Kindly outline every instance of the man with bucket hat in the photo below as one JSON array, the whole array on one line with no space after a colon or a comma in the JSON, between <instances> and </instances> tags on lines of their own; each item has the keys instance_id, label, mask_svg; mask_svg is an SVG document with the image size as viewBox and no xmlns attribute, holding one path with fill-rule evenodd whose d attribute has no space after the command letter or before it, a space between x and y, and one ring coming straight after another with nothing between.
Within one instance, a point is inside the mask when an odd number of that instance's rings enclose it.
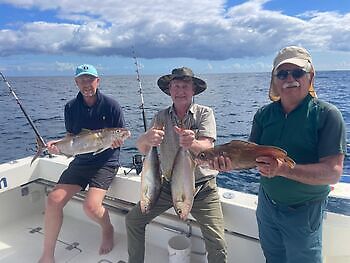
<instances>
[{"instance_id":1,"label":"man with bucket hat","mask_svg":"<svg viewBox=\"0 0 350 263\"><path fill-rule=\"evenodd\" d=\"M139 151L145 155L153 146L159 146L159 155L163 181L160 196L152 209L147 213L143 214L139 203L126 215L126 224L128 244L129 263L139 263L144 262L145 252L145 228L150 221L173 206L171 194L171 183L173 166L176 155L180 146L191 151L194 155L203 150L212 147L216 138L216 125L213 110L208 107L193 103L193 96L202 93L207 87L206 82L199 78L195 77L191 69L184 67L174 69L171 74L165 75L158 79L157 83L160 89L172 99L172 105L154 115L151 128L139 137L136 144ZM197 166L194 172L196 188L198 191L194 198L191 214L200 226L208 253L207 257L209 263L222 263L227 262L226 244L224 238L224 224L222 211L216 183L216 171L202 168Z\"/></svg>"},{"instance_id":2,"label":"man with bucket hat","mask_svg":"<svg viewBox=\"0 0 350 263\"><path fill-rule=\"evenodd\" d=\"M48 263L55 262L54 258L55 246L63 220L63 208L72 197L78 192L85 189L89 185L83 207L86 214L101 227L102 236L101 245L99 249L99 254L107 254L112 250L114 241L114 230L110 220L108 210L103 207L102 202L109 187L119 167L119 162L120 146L124 143L120 140L115 140L111 148L97 154L92 153L80 154L76 156L69 166L62 174L55 188L49 193L45 211L44 248L39 263ZM117 101L101 93L99 89L100 78L96 69L93 65L83 64L76 68L75 77L75 83L79 91L76 97L66 104L64 112L67 135L76 135L84 130L95 130L105 128L121 128L125 126L125 122L121 106ZM59 154L59 150L54 144L55 141L51 141L47 144L49 153Z\"/></svg>"},{"instance_id":3,"label":"man with bucket hat","mask_svg":"<svg viewBox=\"0 0 350 263\"><path fill-rule=\"evenodd\" d=\"M274 61L269 92L269 97L272 103L262 107L255 114L249 140L258 144L276 146L285 150L296 163L295 167L291 168L286 164L267 156L257 157L257 167L261 175L257 209L256 213L259 230L259 237L264 254L268 263L297 263L301 262L314 263L322 263L322 223L324 210L326 206L331 184L337 183L342 174L344 156L346 152L346 142L345 123L339 110L333 105L318 99L314 87L315 70L309 53L306 49L296 46L288 46L279 51ZM229 160L220 157L212 166L219 170L230 170L232 166Z\"/></svg>"}]
</instances>

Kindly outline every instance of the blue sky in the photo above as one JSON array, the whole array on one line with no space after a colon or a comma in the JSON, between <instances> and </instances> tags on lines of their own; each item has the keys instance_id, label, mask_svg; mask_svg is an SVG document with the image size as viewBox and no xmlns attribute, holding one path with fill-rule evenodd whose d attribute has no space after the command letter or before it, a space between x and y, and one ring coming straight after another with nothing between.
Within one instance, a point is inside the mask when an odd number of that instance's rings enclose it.
<instances>
[{"instance_id":1,"label":"blue sky","mask_svg":"<svg viewBox=\"0 0 350 263\"><path fill-rule=\"evenodd\" d=\"M47 0L0 0L0 71L9 76L31 76L72 75L76 66L83 63L95 64L102 75L134 74L135 68L131 57L133 45L141 65L141 74L164 74L179 66L191 66L195 73L266 72L270 71L273 58L279 49L288 45L301 45L309 50L313 58L316 70L350 70L350 1L340 0L296 0L292 1L270 0L233 1L215 0L171 0L167 1L155 0L140 1L132 0L91 0L83 2L74 0L51 1Z\"/></svg>"}]
</instances>

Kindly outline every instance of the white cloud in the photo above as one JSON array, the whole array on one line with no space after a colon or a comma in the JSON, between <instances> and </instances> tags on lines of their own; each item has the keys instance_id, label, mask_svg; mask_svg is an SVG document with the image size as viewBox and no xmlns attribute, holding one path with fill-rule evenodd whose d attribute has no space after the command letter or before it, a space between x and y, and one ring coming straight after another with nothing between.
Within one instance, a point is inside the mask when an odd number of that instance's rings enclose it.
<instances>
[{"instance_id":1,"label":"white cloud","mask_svg":"<svg viewBox=\"0 0 350 263\"><path fill-rule=\"evenodd\" d=\"M74 71L76 67L77 66L73 63L61 62L56 61L55 63L57 71L61 72L70 71L74 72Z\"/></svg>"},{"instance_id":2,"label":"white cloud","mask_svg":"<svg viewBox=\"0 0 350 263\"><path fill-rule=\"evenodd\" d=\"M65 23L52 23L40 21L25 24L17 29L0 29L0 55L5 56L11 55L39 53L44 54L56 54L65 53L95 55L108 55L131 56L131 46L135 46L139 57L148 58L184 57L200 59L221 60L232 58L259 57L274 53L283 46L293 44L300 44L309 49L324 50L337 50L350 51L350 14L341 15L335 12L307 12L294 17L288 16L280 12L263 9L267 0L252 0L225 10L225 1L219 0L168 1L154 0L143 2L133 0L125 1L118 0L77 2L73 1L21 0L1 1L2 2L29 9L34 7L40 10L56 10L58 19L64 19Z\"/></svg>"}]
</instances>

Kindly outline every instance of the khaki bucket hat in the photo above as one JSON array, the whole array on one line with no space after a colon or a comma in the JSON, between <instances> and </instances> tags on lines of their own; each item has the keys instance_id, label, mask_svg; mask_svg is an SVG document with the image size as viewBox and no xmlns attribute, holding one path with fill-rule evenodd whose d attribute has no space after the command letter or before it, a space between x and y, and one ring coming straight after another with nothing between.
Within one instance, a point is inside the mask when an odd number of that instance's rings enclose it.
<instances>
[{"instance_id":1,"label":"khaki bucket hat","mask_svg":"<svg viewBox=\"0 0 350 263\"><path fill-rule=\"evenodd\" d=\"M177 68L173 69L171 74L165 75L159 78L157 82L158 85L161 90L165 93L170 96L169 88L169 84L171 80L178 79L187 80L185 79L191 80L191 78L195 86L195 90L194 95L200 94L202 92L207 88L207 85L205 81L199 78L195 77L191 69L186 67L180 67L182 68Z\"/></svg>"},{"instance_id":2,"label":"khaki bucket hat","mask_svg":"<svg viewBox=\"0 0 350 263\"><path fill-rule=\"evenodd\" d=\"M289 46L280 50L277 55L275 59L274 59L269 92L269 97L272 101L276 101L280 99L280 97L274 84L274 80L273 79L275 71L283 64L290 63L295 65L301 68L306 68L310 62L311 67L311 71L313 72L315 77L315 71L313 66L311 57L308 51L304 48L296 46ZM309 89L309 94L314 97L317 97L316 93L313 86L314 78L312 79Z\"/></svg>"}]
</instances>

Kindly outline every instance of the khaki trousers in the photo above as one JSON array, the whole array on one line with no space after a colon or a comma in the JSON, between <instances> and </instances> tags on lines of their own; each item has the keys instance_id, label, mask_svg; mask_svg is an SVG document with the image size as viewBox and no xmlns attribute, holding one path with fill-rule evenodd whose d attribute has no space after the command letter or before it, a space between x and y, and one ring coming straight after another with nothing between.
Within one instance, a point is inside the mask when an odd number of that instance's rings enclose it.
<instances>
[{"instance_id":1,"label":"khaki trousers","mask_svg":"<svg viewBox=\"0 0 350 263\"><path fill-rule=\"evenodd\" d=\"M208 253L208 263L227 263L227 256L226 243L224 239L224 223L221 205L215 178L205 183L202 188L195 197L191 213L193 217L197 220L204 238L206 249ZM148 214L142 215L139 202L127 215L126 220L127 237L128 245L129 263L144 263L145 243L145 229L147 224L156 217L173 206L172 203L170 183L164 180L161 193L158 202Z\"/></svg>"}]
</instances>

